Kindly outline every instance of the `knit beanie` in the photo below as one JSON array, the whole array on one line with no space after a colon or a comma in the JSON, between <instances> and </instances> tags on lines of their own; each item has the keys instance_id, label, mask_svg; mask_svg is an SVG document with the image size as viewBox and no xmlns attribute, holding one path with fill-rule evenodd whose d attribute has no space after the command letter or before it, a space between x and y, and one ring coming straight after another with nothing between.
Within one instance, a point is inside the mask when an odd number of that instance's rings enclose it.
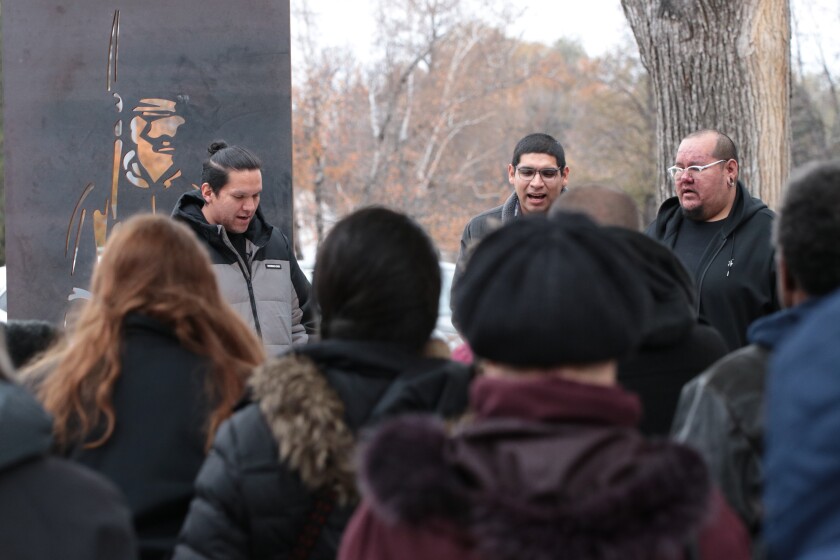
<instances>
[{"instance_id":1,"label":"knit beanie","mask_svg":"<svg viewBox=\"0 0 840 560\"><path fill-rule=\"evenodd\" d=\"M475 249L454 291L454 320L477 356L502 363L522 367L545 367L592 363L625 357L639 342L649 315L650 296L639 267L629 255L626 247L587 217L577 213L564 213L550 218L540 215L523 217L508 223L483 239Z\"/></svg>"}]
</instances>

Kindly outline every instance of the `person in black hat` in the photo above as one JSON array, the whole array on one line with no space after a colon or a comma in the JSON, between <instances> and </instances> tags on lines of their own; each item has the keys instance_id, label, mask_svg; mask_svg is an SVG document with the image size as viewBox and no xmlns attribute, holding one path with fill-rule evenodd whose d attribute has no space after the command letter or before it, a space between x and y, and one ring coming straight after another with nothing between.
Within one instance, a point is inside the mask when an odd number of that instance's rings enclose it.
<instances>
[{"instance_id":1,"label":"person in black hat","mask_svg":"<svg viewBox=\"0 0 840 560\"><path fill-rule=\"evenodd\" d=\"M743 526L710 484L704 462L694 450L676 443L647 441L635 428L641 414L639 398L617 386L617 363L640 342L652 307L641 269L624 244L583 215L569 214L560 219L529 216L494 231L478 246L456 290L454 308L464 336L474 350L483 374L471 384L470 404L475 417L450 436L440 422L422 417L404 417L380 428L361 455L360 484L366 498L346 531L340 555L342 560L393 558L477 559L554 558L560 550L568 560L679 558L749 558L749 541Z\"/></svg>"},{"instance_id":2,"label":"person in black hat","mask_svg":"<svg viewBox=\"0 0 840 560\"><path fill-rule=\"evenodd\" d=\"M625 244L636 262L640 263L653 303L651 318L647 323L639 346L631 355L619 361L618 380L621 386L641 397L644 414L638 428L644 434L650 436L668 436L682 388L689 381L727 353L726 343L713 327L699 322L694 281L673 251L640 232L640 214L633 198L618 189L596 185L573 188L552 205L549 215L561 217L568 212L582 212L602 226L610 226L607 231Z\"/></svg>"}]
</instances>

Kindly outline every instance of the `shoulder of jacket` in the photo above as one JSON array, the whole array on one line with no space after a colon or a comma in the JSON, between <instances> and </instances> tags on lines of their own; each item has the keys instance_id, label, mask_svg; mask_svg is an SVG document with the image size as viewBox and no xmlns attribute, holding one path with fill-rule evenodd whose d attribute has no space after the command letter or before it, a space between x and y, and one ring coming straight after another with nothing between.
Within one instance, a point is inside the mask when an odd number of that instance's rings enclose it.
<instances>
[{"instance_id":1,"label":"shoulder of jacket","mask_svg":"<svg viewBox=\"0 0 840 560\"><path fill-rule=\"evenodd\" d=\"M680 207L678 198L674 196L667 199L661 204L653 221L646 228L645 233L650 236L655 238L659 238L666 228L668 223L675 219Z\"/></svg>"},{"instance_id":2,"label":"shoulder of jacket","mask_svg":"<svg viewBox=\"0 0 840 560\"><path fill-rule=\"evenodd\" d=\"M726 235L729 236L734 233L735 236L742 235L753 236L757 238L765 238L771 235L772 225L776 216L772 210L764 206L745 216L736 224L730 228ZM754 251L762 249L764 253L774 253L773 245L768 240L766 244L759 246L751 246L749 250Z\"/></svg>"},{"instance_id":3,"label":"shoulder of jacket","mask_svg":"<svg viewBox=\"0 0 840 560\"><path fill-rule=\"evenodd\" d=\"M770 208L765 206L755 214L762 219L771 222L776 219L776 213Z\"/></svg>"},{"instance_id":4,"label":"shoulder of jacket","mask_svg":"<svg viewBox=\"0 0 840 560\"><path fill-rule=\"evenodd\" d=\"M293 255L290 242L283 232L274 226L270 226L269 234L263 246L261 247L262 251L257 258L266 259L292 261Z\"/></svg>"},{"instance_id":5,"label":"shoulder of jacket","mask_svg":"<svg viewBox=\"0 0 840 560\"><path fill-rule=\"evenodd\" d=\"M471 218L466 227L464 233L464 238L468 240L475 239L480 239L489 232L492 227L497 225L501 226L502 205L483 212Z\"/></svg>"},{"instance_id":6,"label":"shoulder of jacket","mask_svg":"<svg viewBox=\"0 0 840 560\"><path fill-rule=\"evenodd\" d=\"M489 219L496 218L500 219L502 212L503 206L501 205L496 207L492 208L478 214L472 218L469 223L472 225L475 224L482 224Z\"/></svg>"},{"instance_id":7,"label":"shoulder of jacket","mask_svg":"<svg viewBox=\"0 0 840 560\"><path fill-rule=\"evenodd\" d=\"M728 354L713 364L690 383L700 382L710 389L719 392L725 392L733 376L739 376L760 374L763 378L770 352L765 348L756 344L750 344Z\"/></svg>"},{"instance_id":8,"label":"shoulder of jacket","mask_svg":"<svg viewBox=\"0 0 840 560\"><path fill-rule=\"evenodd\" d=\"M355 472L352 462L355 440L344 420L344 404L311 358L293 353L278 358L272 359L256 370L249 382L253 395L278 447L278 459L297 472L306 486L312 490L328 488L336 493L341 504L355 500Z\"/></svg>"}]
</instances>

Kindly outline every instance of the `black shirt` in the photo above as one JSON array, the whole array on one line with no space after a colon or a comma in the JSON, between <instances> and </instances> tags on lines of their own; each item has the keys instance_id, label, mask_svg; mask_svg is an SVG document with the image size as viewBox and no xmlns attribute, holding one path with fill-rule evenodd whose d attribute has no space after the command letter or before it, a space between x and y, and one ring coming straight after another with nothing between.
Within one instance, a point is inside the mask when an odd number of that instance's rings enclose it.
<instances>
[{"instance_id":1,"label":"black shirt","mask_svg":"<svg viewBox=\"0 0 840 560\"><path fill-rule=\"evenodd\" d=\"M247 241L244 233L233 233L227 232L227 235L231 243L243 260L247 263L249 259L249 256L247 252Z\"/></svg>"},{"instance_id":2,"label":"black shirt","mask_svg":"<svg viewBox=\"0 0 840 560\"><path fill-rule=\"evenodd\" d=\"M674 247L674 251L691 275L696 278L699 272L697 269L701 259L711 241L720 231L725 220L709 222L697 222L686 218L682 223Z\"/></svg>"}]
</instances>

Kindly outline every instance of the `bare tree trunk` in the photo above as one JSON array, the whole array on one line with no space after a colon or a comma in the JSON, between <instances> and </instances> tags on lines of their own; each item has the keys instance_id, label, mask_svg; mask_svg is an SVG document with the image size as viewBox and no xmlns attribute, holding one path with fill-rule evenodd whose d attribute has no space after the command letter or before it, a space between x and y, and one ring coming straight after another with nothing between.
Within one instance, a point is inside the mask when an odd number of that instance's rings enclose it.
<instances>
[{"instance_id":1,"label":"bare tree trunk","mask_svg":"<svg viewBox=\"0 0 840 560\"><path fill-rule=\"evenodd\" d=\"M657 115L658 202L673 195L673 185L664 170L672 164L680 141L686 135L699 129L714 128L730 135L738 147L742 182L757 196L774 208L790 168L790 12L788 0L622 0L622 6L635 36L643 63L650 74Z\"/></svg>"}]
</instances>

